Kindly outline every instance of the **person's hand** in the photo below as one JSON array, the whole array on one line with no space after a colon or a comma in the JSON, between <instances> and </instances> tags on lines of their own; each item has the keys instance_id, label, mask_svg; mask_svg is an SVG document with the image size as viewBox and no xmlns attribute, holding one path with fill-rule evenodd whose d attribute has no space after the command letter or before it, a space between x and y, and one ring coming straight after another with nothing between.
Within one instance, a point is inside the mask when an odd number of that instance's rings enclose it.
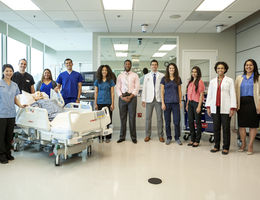
<instances>
[{"instance_id":1,"label":"person's hand","mask_svg":"<svg viewBox=\"0 0 260 200\"><path fill-rule=\"evenodd\" d=\"M162 103L162 110L166 111L164 110L166 110L166 106L165 103Z\"/></svg>"},{"instance_id":2,"label":"person's hand","mask_svg":"<svg viewBox=\"0 0 260 200\"><path fill-rule=\"evenodd\" d=\"M260 114L260 106L258 106L257 109L257 114Z\"/></svg>"},{"instance_id":3,"label":"person's hand","mask_svg":"<svg viewBox=\"0 0 260 200\"><path fill-rule=\"evenodd\" d=\"M23 104L25 105L21 105L18 107L23 108L24 108L28 106L29 105Z\"/></svg>"},{"instance_id":4,"label":"person's hand","mask_svg":"<svg viewBox=\"0 0 260 200\"><path fill-rule=\"evenodd\" d=\"M201 111L201 107L199 105L196 110L196 111L198 115Z\"/></svg>"},{"instance_id":5,"label":"person's hand","mask_svg":"<svg viewBox=\"0 0 260 200\"><path fill-rule=\"evenodd\" d=\"M211 118L211 112L210 108L207 108L207 113Z\"/></svg>"},{"instance_id":6,"label":"person's hand","mask_svg":"<svg viewBox=\"0 0 260 200\"><path fill-rule=\"evenodd\" d=\"M186 110L188 113L188 103L186 106Z\"/></svg>"},{"instance_id":7,"label":"person's hand","mask_svg":"<svg viewBox=\"0 0 260 200\"><path fill-rule=\"evenodd\" d=\"M76 103L80 103L80 99L78 99L77 98Z\"/></svg>"},{"instance_id":8,"label":"person's hand","mask_svg":"<svg viewBox=\"0 0 260 200\"><path fill-rule=\"evenodd\" d=\"M54 90L57 94L59 90L58 87L55 87Z\"/></svg>"},{"instance_id":9,"label":"person's hand","mask_svg":"<svg viewBox=\"0 0 260 200\"><path fill-rule=\"evenodd\" d=\"M142 105L145 109L146 103L145 102L142 102Z\"/></svg>"},{"instance_id":10,"label":"person's hand","mask_svg":"<svg viewBox=\"0 0 260 200\"><path fill-rule=\"evenodd\" d=\"M114 109L114 105L111 105L110 108L111 111L115 110Z\"/></svg>"},{"instance_id":11,"label":"person's hand","mask_svg":"<svg viewBox=\"0 0 260 200\"><path fill-rule=\"evenodd\" d=\"M182 107L182 102L178 105L180 105L180 110Z\"/></svg>"},{"instance_id":12,"label":"person's hand","mask_svg":"<svg viewBox=\"0 0 260 200\"><path fill-rule=\"evenodd\" d=\"M95 110L98 110L98 105L96 103L95 108Z\"/></svg>"},{"instance_id":13,"label":"person's hand","mask_svg":"<svg viewBox=\"0 0 260 200\"><path fill-rule=\"evenodd\" d=\"M234 109L230 109L229 117L232 117L234 115L235 111Z\"/></svg>"}]
</instances>

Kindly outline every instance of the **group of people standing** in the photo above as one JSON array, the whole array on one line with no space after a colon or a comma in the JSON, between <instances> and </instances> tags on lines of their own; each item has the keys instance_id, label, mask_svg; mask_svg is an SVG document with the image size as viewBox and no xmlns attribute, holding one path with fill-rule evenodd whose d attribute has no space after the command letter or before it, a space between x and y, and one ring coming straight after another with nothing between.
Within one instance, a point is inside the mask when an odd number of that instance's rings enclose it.
<instances>
[{"instance_id":1,"label":"group of people standing","mask_svg":"<svg viewBox=\"0 0 260 200\"><path fill-rule=\"evenodd\" d=\"M260 77L258 71L257 63L252 59L248 59L244 65L244 74L236 78L235 85L233 80L225 75L229 67L225 62L217 62L214 68L218 76L211 80L209 86L207 93L206 106L208 115L212 117L214 128L214 148L210 150L213 153L220 151L221 126L223 129L223 143L222 154L228 154L230 145L230 121L236 110L238 114L238 123L242 144L238 151L243 152L246 148L246 128L250 128L250 140L248 146L247 154L253 154L253 144L259 125L260 103ZM172 142L171 127L171 114L173 117L174 131L175 133L174 138L177 144L182 145L180 138L180 114L182 106L182 92L181 87L182 81L179 75L178 69L175 63L168 64L165 75L158 71L158 61L153 59L150 63L151 71L144 76L143 80L142 97L142 106L146 108L145 137L144 141L147 142L151 139L151 126L153 109L155 108L157 117L157 129L159 141L168 145ZM119 98L118 103L121 125L119 138L117 143L125 142L126 132L127 114L129 118L130 135L133 143L137 144L136 125L136 119L137 97L140 87L140 81L137 74L131 71L132 63L130 60L124 60L124 71L116 78L109 65L101 65L97 71L97 79L94 84L95 88L95 109L100 110L104 107L108 107L110 112L111 122L112 124L112 112L115 107L114 99L115 87ZM3 65L2 69L3 75L0 81L0 162L4 164L15 158L11 154L11 144L13 137L13 131L15 123L15 104L22 108L26 106L20 103L17 96L22 90L29 93L35 93L33 76L26 72L27 62L24 58L19 61L19 72L14 72L12 65L8 64ZM49 69L44 69L41 80L36 84L36 90L44 92L50 96L50 90L53 89L56 91L60 90L66 104L72 102L80 103L80 97L82 89L82 83L83 79L80 73L72 70L73 62L69 58L64 61L67 70L61 73L55 82ZM187 146L198 147L200 143L202 127L201 120L202 104L204 100L205 87L201 78L202 74L199 67L194 66L191 71L191 77L187 86L187 101L185 109L188 111L188 117L191 136L191 140ZM164 139L163 124L163 113L164 117L166 130L166 143ZM108 143L111 139L111 134L104 139Z\"/></svg>"}]
</instances>

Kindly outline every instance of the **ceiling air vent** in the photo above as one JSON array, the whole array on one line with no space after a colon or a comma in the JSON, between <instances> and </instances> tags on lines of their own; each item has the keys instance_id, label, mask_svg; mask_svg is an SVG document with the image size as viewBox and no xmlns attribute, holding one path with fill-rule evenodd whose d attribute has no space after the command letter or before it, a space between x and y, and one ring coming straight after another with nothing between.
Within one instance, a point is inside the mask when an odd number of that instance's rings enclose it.
<instances>
[{"instance_id":1,"label":"ceiling air vent","mask_svg":"<svg viewBox=\"0 0 260 200\"><path fill-rule=\"evenodd\" d=\"M79 21L75 20L56 20L54 21L56 25L57 25L61 28L81 28L83 27Z\"/></svg>"}]
</instances>

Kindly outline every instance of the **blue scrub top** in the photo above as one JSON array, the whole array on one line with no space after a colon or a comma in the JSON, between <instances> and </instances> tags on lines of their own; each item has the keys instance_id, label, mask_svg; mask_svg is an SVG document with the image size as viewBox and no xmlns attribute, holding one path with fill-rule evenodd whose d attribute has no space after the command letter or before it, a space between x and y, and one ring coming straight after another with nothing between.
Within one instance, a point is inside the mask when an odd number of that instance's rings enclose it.
<instances>
[{"instance_id":1,"label":"blue scrub top","mask_svg":"<svg viewBox=\"0 0 260 200\"><path fill-rule=\"evenodd\" d=\"M50 90L54 88L53 87L52 82L51 82L47 85L44 83L43 82L40 88L40 92L45 92L50 98Z\"/></svg>"},{"instance_id":2,"label":"blue scrub top","mask_svg":"<svg viewBox=\"0 0 260 200\"><path fill-rule=\"evenodd\" d=\"M178 86L176 82L173 80L172 82L171 80L168 82L165 81L165 77L163 77L161 81L161 84L164 85L164 99L165 103L179 103L179 97ZM181 80L180 79L180 84L182 84Z\"/></svg>"},{"instance_id":3,"label":"blue scrub top","mask_svg":"<svg viewBox=\"0 0 260 200\"><path fill-rule=\"evenodd\" d=\"M254 85L254 72L247 80L246 75L241 76L243 77L243 78L240 88L240 96L255 96L253 95Z\"/></svg>"},{"instance_id":4,"label":"blue scrub top","mask_svg":"<svg viewBox=\"0 0 260 200\"><path fill-rule=\"evenodd\" d=\"M17 84L14 82L12 80L10 85L8 85L2 78L0 81L0 118L14 118L16 117L15 102L14 103L15 96L17 96L20 92L20 91Z\"/></svg>"},{"instance_id":5,"label":"blue scrub top","mask_svg":"<svg viewBox=\"0 0 260 200\"><path fill-rule=\"evenodd\" d=\"M112 80L104 82L103 81L99 83L97 79L94 83L94 86L98 87L98 91L97 104L110 104L112 103L111 94L111 87L114 87L115 85L114 81Z\"/></svg>"},{"instance_id":6,"label":"blue scrub top","mask_svg":"<svg viewBox=\"0 0 260 200\"><path fill-rule=\"evenodd\" d=\"M66 70L65 72L62 72L58 77L56 82L59 84L63 85L62 86L61 95L62 93L63 98L77 98L78 92L78 83L82 82L83 80L82 76L79 72L73 71L69 74Z\"/></svg>"}]
</instances>

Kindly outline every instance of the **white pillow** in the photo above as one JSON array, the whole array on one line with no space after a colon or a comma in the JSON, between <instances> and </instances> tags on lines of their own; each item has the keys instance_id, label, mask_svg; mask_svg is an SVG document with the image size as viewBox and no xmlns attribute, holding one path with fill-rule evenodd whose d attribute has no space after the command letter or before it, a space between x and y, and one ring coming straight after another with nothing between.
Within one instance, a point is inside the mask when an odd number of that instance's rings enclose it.
<instances>
[{"instance_id":1,"label":"white pillow","mask_svg":"<svg viewBox=\"0 0 260 200\"><path fill-rule=\"evenodd\" d=\"M22 91L22 94L18 95L18 98L21 104L24 105L30 105L34 103L35 101L32 95L31 94L24 91Z\"/></svg>"}]
</instances>

